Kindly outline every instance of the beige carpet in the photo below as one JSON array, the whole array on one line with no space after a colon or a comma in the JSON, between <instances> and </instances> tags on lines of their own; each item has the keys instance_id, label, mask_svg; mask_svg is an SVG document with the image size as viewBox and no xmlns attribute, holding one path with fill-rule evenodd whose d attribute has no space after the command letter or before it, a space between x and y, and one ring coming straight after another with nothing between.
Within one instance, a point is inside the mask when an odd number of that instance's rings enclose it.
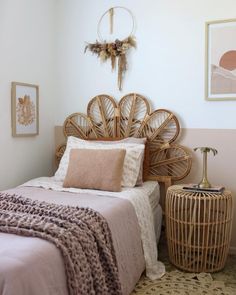
<instances>
[{"instance_id":1,"label":"beige carpet","mask_svg":"<svg viewBox=\"0 0 236 295\"><path fill-rule=\"evenodd\" d=\"M159 280L152 281L144 277L141 278L132 294L133 295L172 295L176 294L185 295L199 295L203 294L216 295L236 295L236 255L229 255L225 268L221 271L210 275L205 273L197 274L188 273L178 270L169 262L167 250L167 246L165 242L164 238L162 238L159 248L159 257L161 261L165 263L167 273Z\"/></svg>"},{"instance_id":2,"label":"beige carpet","mask_svg":"<svg viewBox=\"0 0 236 295\"><path fill-rule=\"evenodd\" d=\"M169 294L192 295L208 294L217 295L236 295L236 289L229 287L225 286L224 282L217 281L213 280L211 275L204 273L198 274L194 274L186 273L178 271L172 271L166 273L164 277L159 280L152 281L144 277L140 280L132 294L133 295L171 295Z\"/></svg>"}]
</instances>

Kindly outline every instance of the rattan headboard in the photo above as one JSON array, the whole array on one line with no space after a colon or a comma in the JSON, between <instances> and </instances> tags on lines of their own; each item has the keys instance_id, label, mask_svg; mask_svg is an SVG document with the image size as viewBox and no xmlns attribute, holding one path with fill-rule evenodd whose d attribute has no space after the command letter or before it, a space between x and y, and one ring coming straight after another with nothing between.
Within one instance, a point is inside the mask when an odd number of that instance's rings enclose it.
<instances>
[{"instance_id":1,"label":"rattan headboard","mask_svg":"<svg viewBox=\"0 0 236 295\"><path fill-rule=\"evenodd\" d=\"M188 151L184 147L174 143L179 134L180 129L178 120L172 112L164 109L159 109L152 112L150 105L146 98L141 95L135 93L131 93L123 97L118 103L110 96L103 94L95 97L88 102L87 115L80 113L74 113L67 118L64 123L63 130L66 137L73 136L85 139L120 139L128 137L146 137L148 141L148 163L145 173L145 178L160 181L165 183L166 188L174 181L184 178L189 172L191 168L191 157ZM56 156L58 164L65 150L65 143L57 148Z\"/></svg>"}]
</instances>

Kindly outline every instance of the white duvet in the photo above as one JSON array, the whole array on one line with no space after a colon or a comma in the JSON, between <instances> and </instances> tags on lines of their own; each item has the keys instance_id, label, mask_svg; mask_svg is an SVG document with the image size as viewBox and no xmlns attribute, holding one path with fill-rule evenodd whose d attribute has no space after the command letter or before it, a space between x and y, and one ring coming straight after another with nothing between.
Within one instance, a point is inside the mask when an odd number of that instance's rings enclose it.
<instances>
[{"instance_id":1,"label":"white duvet","mask_svg":"<svg viewBox=\"0 0 236 295\"><path fill-rule=\"evenodd\" d=\"M152 280L157 279L163 276L165 272L165 268L163 263L158 260L158 256L155 233L154 228L153 217L151 208L148 197L153 190L157 183L153 181L144 182L143 186L139 187L131 188L123 188L121 192L112 192L93 190L89 190L70 188L63 188L61 181L56 181L54 177L42 177L35 179L31 180L23 184L22 186L39 187L56 191L63 191L77 193L89 193L104 196L111 196L128 200L132 203L136 213L140 227L145 261L146 263L146 275Z\"/></svg>"}]
</instances>

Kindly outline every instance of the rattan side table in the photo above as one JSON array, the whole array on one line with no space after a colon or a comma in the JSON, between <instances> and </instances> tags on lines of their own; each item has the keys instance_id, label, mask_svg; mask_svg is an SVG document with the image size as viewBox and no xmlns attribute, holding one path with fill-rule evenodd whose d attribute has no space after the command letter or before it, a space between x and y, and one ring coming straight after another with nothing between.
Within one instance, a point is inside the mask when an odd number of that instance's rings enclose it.
<instances>
[{"instance_id":1,"label":"rattan side table","mask_svg":"<svg viewBox=\"0 0 236 295\"><path fill-rule=\"evenodd\" d=\"M214 272L223 268L227 258L231 236L233 209L233 202L231 192L226 190L222 194L193 192L183 190L181 185L175 185L168 188L166 199L165 215L166 221L166 232L169 256L170 260L174 265L183 270L193 272Z\"/></svg>"}]
</instances>

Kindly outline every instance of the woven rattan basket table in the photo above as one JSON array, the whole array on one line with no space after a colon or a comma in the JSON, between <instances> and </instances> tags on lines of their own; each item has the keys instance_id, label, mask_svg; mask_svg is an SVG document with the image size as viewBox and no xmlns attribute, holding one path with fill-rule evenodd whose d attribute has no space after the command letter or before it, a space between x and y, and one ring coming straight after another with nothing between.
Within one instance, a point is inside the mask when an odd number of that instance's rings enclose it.
<instances>
[{"instance_id":1,"label":"woven rattan basket table","mask_svg":"<svg viewBox=\"0 0 236 295\"><path fill-rule=\"evenodd\" d=\"M170 261L177 267L186 271L195 272L214 272L223 268L225 264L228 253L231 236L233 208L233 204L231 192L226 190L219 194L211 193L205 193L185 191L180 185L175 185L168 188L166 199L166 231L169 255Z\"/></svg>"}]
</instances>

